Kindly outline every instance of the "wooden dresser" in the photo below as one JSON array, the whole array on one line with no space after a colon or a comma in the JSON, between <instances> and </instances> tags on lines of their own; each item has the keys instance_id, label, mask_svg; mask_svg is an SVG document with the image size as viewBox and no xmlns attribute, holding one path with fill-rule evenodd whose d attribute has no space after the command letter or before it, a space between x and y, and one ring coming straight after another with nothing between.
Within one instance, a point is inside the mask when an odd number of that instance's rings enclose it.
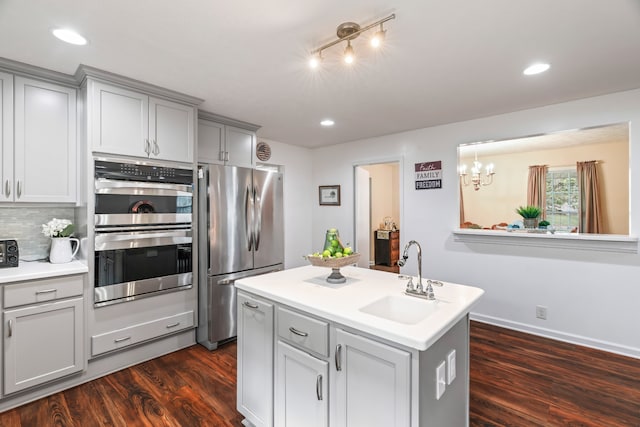
<instances>
[{"instance_id":1,"label":"wooden dresser","mask_svg":"<svg viewBox=\"0 0 640 427\"><path fill-rule=\"evenodd\" d=\"M380 265L395 266L400 256L399 244L400 246L399 237L399 230L394 231L384 230L377 230L374 232L375 246L375 264Z\"/></svg>"}]
</instances>

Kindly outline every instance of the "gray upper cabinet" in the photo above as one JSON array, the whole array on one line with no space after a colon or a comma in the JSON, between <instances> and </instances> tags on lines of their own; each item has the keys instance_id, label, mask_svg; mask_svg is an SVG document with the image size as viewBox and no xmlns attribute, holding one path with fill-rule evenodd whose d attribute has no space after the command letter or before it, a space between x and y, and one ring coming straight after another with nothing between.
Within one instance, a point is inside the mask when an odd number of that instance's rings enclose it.
<instances>
[{"instance_id":1,"label":"gray upper cabinet","mask_svg":"<svg viewBox=\"0 0 640 427\"><path fill-rule=\"evenodd\" d=\"M0 201L13 201L13 75L0 72L0 176L1 178Z\"/></svg>"},{"instance_id":2,"label":"gray upper cabinet","mask_svg":"<svg viewBox=\"0 0 640 427\"><path fill-rule=\"evenodd\" d=\"M90 133L93 151L183 162L192 162L194 149L194 118L195 110L193 106L154 97L124 88L91 80L89 84L90 102Z\"/></svg>"},{"instance_id":3,"label":"gray upper cabinet","mask_svg":"<svg viewBox=\"0 0 640 427\"><path fill-rule=\"evenodd\" d=\"M15 75L13 87L14 91L13 105L6 99L11 97L7 76L3 74L3 103L2 112L4 120L13 108L13 133L3 126L11 124L3 120L2 189L2 202L36 202L49 203L76 202L77 167L76 120L77 110L76 89Z\"/></svg>"},{"instance_id":4,"label":"gray upper cabinet","mask_svg":"<svg viewBox=\"0 0 640 427\"><path fill-rule=\"evenodd\" d=\"M254 158L256 142L256 131L258 126L248 123L220 116L200 110L198 129L198 161L204 163L217 164L252 168L256 165Z\"/></svg>"}]
</instances>

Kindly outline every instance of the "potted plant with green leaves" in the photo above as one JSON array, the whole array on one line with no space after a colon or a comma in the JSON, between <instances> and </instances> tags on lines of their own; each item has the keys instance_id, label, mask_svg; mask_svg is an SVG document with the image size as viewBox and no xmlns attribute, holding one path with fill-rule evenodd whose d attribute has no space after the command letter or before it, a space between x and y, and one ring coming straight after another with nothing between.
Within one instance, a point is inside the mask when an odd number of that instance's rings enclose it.
<instances>
[{"instance_id":1,"label":"potted plant with green leaves","mask_svg":"<svg viewBox=\"0 0 640 427\"><path fill-rule=\"evenodd\" d=\"M546 229L552 224L549 221L543 220L539 222L538 227L541 229Z\"/></svg>"},{"instance_id":2,"label":"potted plant with green leaves","mask_svg":"<svg viewBox=\"0 0 640 427\"><path fill-rule=\"evenodd\" d=\"M541 213L541 209L536 206L527 205L529 206L521 206L516 209L516 212L523 218L524 228L537 228L538 224L538 220Z\"/></svg>"}]
</instances>

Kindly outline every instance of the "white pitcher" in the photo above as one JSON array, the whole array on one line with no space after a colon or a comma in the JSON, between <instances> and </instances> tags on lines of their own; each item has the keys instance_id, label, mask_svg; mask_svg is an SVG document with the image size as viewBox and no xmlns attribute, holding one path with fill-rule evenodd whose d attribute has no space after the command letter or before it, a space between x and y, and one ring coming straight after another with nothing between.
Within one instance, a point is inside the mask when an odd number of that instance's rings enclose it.
<instances>
[{"instance_id":1,"label":"white pitcher","mask_svg":"<svg viewBox=\"0 0 640 427\"><path fill-rule=\"evenodd\" d=\"M49 258L49 263L67 263L71 261L78 251L80 245L79 240L75 238L64 237L51 238L51 246ZM75 241L76 245L72 252L71 241Z\"/></svg>"}]
</instances>

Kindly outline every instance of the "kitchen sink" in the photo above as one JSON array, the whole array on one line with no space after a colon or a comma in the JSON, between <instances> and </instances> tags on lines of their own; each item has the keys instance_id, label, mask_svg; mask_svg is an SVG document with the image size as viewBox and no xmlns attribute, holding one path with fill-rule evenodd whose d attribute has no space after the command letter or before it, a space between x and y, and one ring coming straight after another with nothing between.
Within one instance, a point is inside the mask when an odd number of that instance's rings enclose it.
<instances>
[{"instance_id":1,"label":"kitchen sink","mask_svg":"<svg viewBox=\"0 0 640 427\"><path fill-rule=\"evenodd\" d=\"M443 307L447 302L440 300L431 301L403 295L388 295L360 308L359 311L387 320L410 325L416 324L422 321Z\"/></svg>"}]
</instances>

